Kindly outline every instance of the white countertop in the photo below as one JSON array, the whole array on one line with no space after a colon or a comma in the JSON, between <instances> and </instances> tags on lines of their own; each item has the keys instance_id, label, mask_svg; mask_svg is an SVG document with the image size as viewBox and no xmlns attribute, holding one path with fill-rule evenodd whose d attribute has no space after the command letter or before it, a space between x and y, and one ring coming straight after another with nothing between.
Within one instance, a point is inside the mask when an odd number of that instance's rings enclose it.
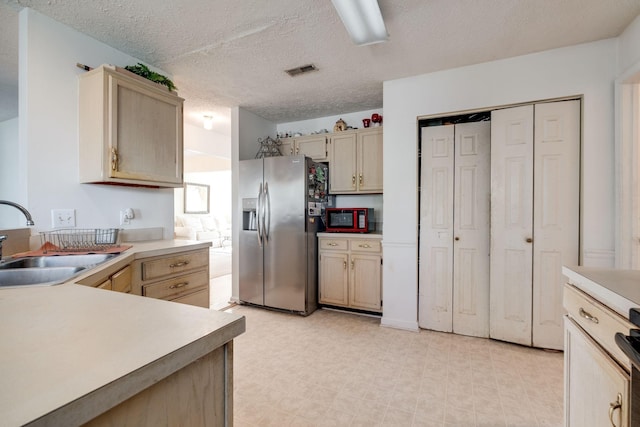
<instances>
[{"instance_id":1,"label":"white countertop","mask_svg":"<svg viewBox=\"0 0 640 427\"><path fill-rule=\"evenodd\" d=\"M576 266L577 267L563 267L563 274L568 278L570 283L581 289L612 309L624 317L628 319L629 309L640 307L640 270L625 270L596 268Z\"/></svg>"},{"instance_id":2,"label":"white countertop","mask_svg":"<svg viewBox=\"0 0 640 427\"><path fill-rule=\"evenodd\" d=\"M245 330L245 320L242 316L171 302L67 283L63 285L0 290L0 424L9 426L23 425L45 416L51 425L70 425L86 421L236 337ZM91 275L104 268L130 262L134 259L205 247L210 245L184 241L162 241L138 244L124 254L92 270Z\"/></svg>"},{"instance_id":3,"label":"white countertop","mask_svg":"<svg viewBox=\"0 0 640 427\"><path fill-rule=\"evenodd\" d=\"M316 233L318 237L343 238L352 238L375 239L382 239L382 232L378 231L372 231L374 232L362 233L354 233L332 232L320 232Z\"/></svg>"}]
</instances>

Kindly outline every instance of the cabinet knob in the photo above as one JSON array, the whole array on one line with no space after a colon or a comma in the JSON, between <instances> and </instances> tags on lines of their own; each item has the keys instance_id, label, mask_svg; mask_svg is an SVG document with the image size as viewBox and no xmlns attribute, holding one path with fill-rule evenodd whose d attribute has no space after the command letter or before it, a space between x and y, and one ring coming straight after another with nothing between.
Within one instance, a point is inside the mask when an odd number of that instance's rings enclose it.
<instances>
[{"instance_id":1,"label":"cabinet knob","mask_svg":"<svg viewBox=\"0 0 640 427\"><path fill-rule=\"evenodd\" d=\"M353 271L354 267L354 260L351 260L351 268Z\"/></svg>"},{"instance_id":2,"label":"cabinet knob","mask_svg":"<svg viewBox=\"0 0 640 427\"><path fill-rule=\"evenodd\" d=\"M352 176L352 185L355 189L355 185L356 177L354 173Z\"/></svg>"},{"instance_id":3,"label":"cabinet knob","mask_svg":"<svg viewBox=\"0 0 640 427\"><path fill-rule=\"evenodd\" d=\"M526 242L528 243L532 243L533 241L533 239L529 237L530 238L526 238Z\"/></svg>"},{"instance_id":4,"label":"cabinet knob","mask_svg":"<svg viewBox=\"0 0 640 427\"><path fill-rule=\"evenodd\" d=\"M361 172L359 175L359 184L362 185L363 183L363 176Z\"/></svg>"},{"instance_id":5,"label":"cabinet knob","mask_svg":"<svg viewBox=\"0 0 640 427\"><path fill-rule=\"evenodd\" d=\"M457 235L454 239L455 241L459 241L460 239Z\"/></svg>"},{"instance_id":6,"label":"cabinet knob","mask_svg":"<svg viewBox=\"0 0 640 427\"><path fill-rule=\"evenodd\" d=\"M346 269L347 267L347 262L345 261L343 261L343 269Z\"/></svg>"}]
</instances>

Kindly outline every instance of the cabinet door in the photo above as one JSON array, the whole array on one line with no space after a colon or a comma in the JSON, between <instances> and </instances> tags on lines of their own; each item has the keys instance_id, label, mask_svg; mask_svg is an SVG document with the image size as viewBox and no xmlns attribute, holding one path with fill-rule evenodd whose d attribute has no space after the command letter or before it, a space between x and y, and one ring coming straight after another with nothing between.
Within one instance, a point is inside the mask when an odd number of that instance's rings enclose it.
<instances>
[{"instance_id":1,"label":"cabinet door","mask_svg":"<svg viewBox=\"0 0 640 427\"><path fill-rule=\"evenodd\" d=\"M377 311L381 309L381 256L369 255L351 254L350 266L351 272L349 280L350 285L349 294L349 304L351 307Z\"/></svg>"},{"instance_id":2,"label":"cabinet door","mask_svg":"<svg viewBox=\"0 0 640 427\"><path fill-rule=\"evenodd\" d=\"M281 139L281 144L279 148L280 152L283 156L287 156L295 154L294 153L295 147L294 149L295 144L293 139L291 138Z\"/></svg>"},{"instance_id":3,"label":"cabinet door","mask_svg":"<svg viewBox=\"0 0 640 427\"><path fill-rule=\"evenodd\" d=\"M630 383L628 374L619 367L614 361L569 318L565 318L565 427L597 427L614 425L618 427L628 426L629 416L629 391ZM611 408L616 408L611 412L612 420L609 419Z\"/></svg>"},{"instance_id":4,"label":"cabinet door","mask_svg":"<svg viewBox=\"0 0 640 427\"><path fill-rule=\"evenodd\" d=\"M381 193L383 190L383 138L382 129L380 128L371 131L365 131L358 133L358 188L359 192L376 193Z\"/></svg>"},{"instance_id":5,"label":"cabinet door","mask_svg":"<svg viewBox=\"0 0 640 427\"><path fill-rule=\"evenodd\" d=\"M296 147L295 154L303 154L306 156L310 157L315 161L324 161L328 160L327 140L326 136L308 136L310 137L298 138L296 140Z\"/></svg>"},{"instance_id":6,"label":"cabinet door","mask_svg":"<svg viewBox=\"0 0 640 427\"><path fill-rule=\"evenodd\" d=\"M334 194L345 193L353 193L357 191L356 180L357 171L356 167L357 159L356 155L357 149L357 137L356 133L347 133L343 135L338 134L331 137L331 152L330 187L330 193Z\"/></svg>"},{"instance_id":7,"label":"cabinet door","mask_svg":"<svg viewBox=\"0 0 640 427\"><path fill-rule=\"evenodd\" d=\"M111 289L118 292L130 293L132 288L132 269L129 265L111 276L111 281L112 285Z\"/></svg>"},{"instance_id":8,"label":"cabinet door","mask_svg":"<svg viewBox=\"0 0 640 427\"><path fill-rule=\"evenodd\" d=\"M320 256L319 285L320 303L336 305L347 306L349 302L348 295L348 255L345 253L333 253L321 252Z\"/></svg>"},{"instance_id":9,"label":"cabinet door","mask_svg":"<svg viewBox=\"0 0 640 427\"><path fill-rule=\"evenodd\" d=\"M493 111L491 118L491 137L492 141L491 154L491 245L490 268L490 338L531 346L532 304L533 179L533 105L524 106Z\"/></svg>"},{"instance_id":10,"label":"cabinet door","mask_svg":"<svg viewBox=\"0 0 640 427\"><path fill-rule=\"evenodd\" d=\"M110 136L108 151L106 158L110 178L117 178L181 184L183 177L182 162L183 150L183 116L181 99L174 96L164 96L124 79L109 75L109 97L111 122L107 131Z\"/></svg>"}]
</instances>

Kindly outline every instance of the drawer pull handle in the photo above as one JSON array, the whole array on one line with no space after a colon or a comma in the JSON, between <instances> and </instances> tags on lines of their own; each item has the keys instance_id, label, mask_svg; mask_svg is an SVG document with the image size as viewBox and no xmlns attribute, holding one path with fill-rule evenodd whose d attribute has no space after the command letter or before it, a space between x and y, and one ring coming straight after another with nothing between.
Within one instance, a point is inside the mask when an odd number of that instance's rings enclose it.
<instances>
[{"instance_id":1,"label":"drawer pull handle","mask_svg":"<svg viewBox=\"0 0 640 427\"><path fill-rule=\"evenodd\" d=\"M347 262L345 261L343 261L343 269L346 269L347 267Z\"/></svg>"},{"instance_id":2,"label":"drawer pull handle","mask_svg":"<svg viewBox=\"0 0 640 427\"><path fill-rule=\"evenodd\" d=\"M368 244L360 244L359 247L364 248L370 248L372 247Z\"/></svg>"},{"instance_id":3,"label":"drawer pull handle","mask_svg":"<svg viewBox=\"0 0 640 427\"><path fill-rule=\"evenodd\" d=\"M611 402L610 405L609 412L609 416L610 422L612 427L616 427L616 426L613 419L613 415L616 410L621 409L622 405L622 395L618 392L616 402Z\"/></svg>"},{"instance_id":4,"label":"drawer pull handle","mask_svg":"<svg viewBox=\"0 0 640 427\"><path fill-rule=\"evenodd\" d=\"M338 246L338 244L333 242L327 243L328 246L332 246L333 247Z\"/></svg>"},{"instance_id":5,"label":"drawer pull handle","mask_svg":"<svg viewBox=\"0 0 640 427\"><path fill-rule=\"evenodd\" d=\"M580 316L584 318L597 324L599 323L599 322L598 318L592 315L586 311L581 307L579 310L579 312Z\"/></svg>"},{"instance_id":6,"label":"drawer pull handle","mask_svg":"<svg viewBox=\"0 0 640 427\"><path fill-rule=\"evenodd\" d=\"M169 267L172 268L181 267L185 266L189 264L189 261L181 261L174 264L170 264Z\"/></svg>"},{"instance_id":7,"label":"drawer pull handle","mask_svg":"<svg viewBox=\"0 0 640 427\"><path fill-rule=\"evenodd\" d=\"M177 289L182 288L188 285L188 282L183 282L175 284L169 286L170 289Z\"/></svg>"}]
</instances>

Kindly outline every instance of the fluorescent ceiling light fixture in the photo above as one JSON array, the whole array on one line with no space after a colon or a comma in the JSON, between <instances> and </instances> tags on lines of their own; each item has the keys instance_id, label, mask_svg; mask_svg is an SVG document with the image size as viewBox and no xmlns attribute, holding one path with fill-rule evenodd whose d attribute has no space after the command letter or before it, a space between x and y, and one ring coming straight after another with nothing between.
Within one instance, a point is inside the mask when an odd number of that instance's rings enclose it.
<instances>
[{"instance_id":1,"label":"fluorescent ceiling light fixture","mask_svg":"<svg viewBox=\"0 0 640 427\"><path fill-rule=\"evenodd\" d=\"M388 35L377 0L331 0L336 9L352 40L357 45L365 45L383 42L388 40Z\"/></svg>"},{"instance_id":2,"label":"fluorescent ceiling light fixture","mask_svg":"<svg viewBox=\"0 0 640 427\"><path fill-rule=\"evenodd\" d=\"M204 118L203 123L204 129L208 130L212 130L213 128L213 116L209 115L204 115L203 118Z\"/></svg>"}]
</instances>

